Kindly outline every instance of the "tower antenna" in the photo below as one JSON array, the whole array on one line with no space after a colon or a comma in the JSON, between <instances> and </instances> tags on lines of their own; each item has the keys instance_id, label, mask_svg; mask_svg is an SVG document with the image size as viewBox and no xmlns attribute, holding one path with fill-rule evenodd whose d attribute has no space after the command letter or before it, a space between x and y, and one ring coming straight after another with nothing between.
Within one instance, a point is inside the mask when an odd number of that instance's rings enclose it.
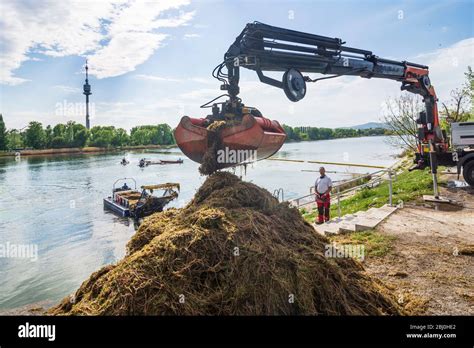
<instances>
[{"instance_id":1,"label":"tower antenna","mask_svg":"<svg viewBox=\"0 0 474 348\"><path fill-rule=\"evenodd\" d=\"M86 97L86 128L89 129L90 129L89 107L89 95L91 95L91 87L88 81L88 62L86 58L86 66L85 64L86 76L85 83L83 86L83 93Z\"/></svg>"}]
</instances>

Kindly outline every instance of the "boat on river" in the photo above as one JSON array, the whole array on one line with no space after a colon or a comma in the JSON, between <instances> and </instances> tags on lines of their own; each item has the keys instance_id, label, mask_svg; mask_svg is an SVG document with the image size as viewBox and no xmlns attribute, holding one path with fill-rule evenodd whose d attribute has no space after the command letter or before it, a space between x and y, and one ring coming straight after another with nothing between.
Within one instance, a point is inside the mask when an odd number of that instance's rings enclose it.
<instances>
[{"instance_id":1,"label":"boat on river","mask_svg":"<svg viewBox=\"0 0 474 348\"><path fill-rule=\"evenodd\" d=\"M159 164L165 165L163 164L181 164L183 163L183 159L179 158L178 160L160 160L160 162Z\"/></svg>"},{"instance_id":2,"label":"boat on river","mask_svg":"<svg viewBox=\"0 0 474 348\"><path fill-rule=\"evenodd\" d=\"M139 162L138 166L142 168L151 165L160 165L177 164L181 164L183 163L183 159L179 158L178 160L153 160L141 159Z\"/></svg>"},{"instance_id":3,"label":"boat on river","mask_svg":"<svg viewBox=\"0 0 474 348\"><path fill-rule=\"evenodd\" d=\"M177 183L170 183L151 185L142 185L138 191L137 187L136 180L132 178L123 178L115 181L112 190L112 195L103 199L104 208L120 216L125 217L141 218L163 210L168 203L177 198L181 186ZM135 184L133 189L127 185L126 180L132 181ZM120 182L125 183L121 186L117 187Z\"/></svg>"}]
</instances>

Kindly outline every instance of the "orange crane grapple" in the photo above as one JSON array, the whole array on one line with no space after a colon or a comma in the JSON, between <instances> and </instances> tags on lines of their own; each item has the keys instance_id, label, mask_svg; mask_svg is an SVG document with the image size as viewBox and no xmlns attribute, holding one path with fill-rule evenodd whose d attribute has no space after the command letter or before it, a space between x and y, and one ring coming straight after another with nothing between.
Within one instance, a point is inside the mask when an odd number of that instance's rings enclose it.
<instances>
[{"instance_id":1,"label":"orange crane grapple","mask_svg":"<svg viewBox=\"0 0 474 348\"><path fill-rule=\"evenodd\" d=\"M238 124L231 127L225 128L219 131L220 144L220 148L237 151L255 151L258 160L270 157L280 149L286 139L286 135L283 129L277 121L272 121L261 116L257 117L253 116L250 111L245 109L239 113L243 114ZM191 118L185 115L174 132L175 139L179 147L185 155L195 162L202 163L204 154L206 154L213 139L211 133L215 131L206 128L214 122L206 118ZM217 169L219 169L240 164L233 161L218 163Z\"/></svg>"},{"instance_id":2,"label":"orange crane grapple","mask_svg":"<svg viewBox=\"0 0 474 348\"><path fill-rule=\"evenodd\" d=\"M175 132L176 141L181 150L192 160L200 163L211 145L220 149L227 147L235 151L251 149L257 152L257 160L269 157L280 149L287 135L277 121L270 121L254 108L246 107L238 97L239 91L239 67L247 68L256 72L261 82L283 89L288 98L295 103L306 96L306 83L347 75L357 76L365 78L378 78L389 79L401 82L401 89L422 96L426 109L420 112L418 120L418 149L415 155L415 164L412 169L422 169L430 165L433 174L435 197L438 196L436 177L438 163L446 165L458 165L458 174L461 162L452 162L464 157L463 161L474 160L474 153L463 153L462 149L455 153L449 151L448 143L439 123L436 94L429 78L429 71L427 66L405 61L397 61L381 58L369 51L345 46L341 39L315 35L254 22L247 25L225 54L223 62L214 69L213 76L222 82L221 89L228 92L202 106L212 108L212 114L202 119L183 117ZM281 81L264 75L263 71L282 71L283 76ZM212 124L217 121L225 121L231 125L218 131L211 130ZM301 73L319 73L330 76L313 79ZM471 172L467 174L468 182L474 186L474 176L471 164ZM210 105L222 96L227 96L228 100ZM235 165L235 163L220 163L219 168Z\"/></svg>"}]
</instances>

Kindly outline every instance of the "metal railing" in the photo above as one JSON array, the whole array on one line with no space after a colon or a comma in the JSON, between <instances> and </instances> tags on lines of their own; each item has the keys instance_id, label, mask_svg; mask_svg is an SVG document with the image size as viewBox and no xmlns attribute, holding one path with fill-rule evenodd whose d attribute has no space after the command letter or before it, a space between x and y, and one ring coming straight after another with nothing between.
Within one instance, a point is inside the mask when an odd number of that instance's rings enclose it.
<instances>
[{"instance_id":1,"label":"metal railing","mask_svg":"<svg viewBox=\"0 0 474 348\"><path fill-rule=\"evenodd\" d=\"M382 182L387 181L389 188L389 195L388 204L393 207L393 180L397 180L396 171L391 167L386 169L359 176L353 179L341 182L341 183L333 186L333 192L335 189L336 193L338 212L338 217L341 218L341 199L351 194L355 191L365 188L372 188L381 184ZM310 194L295 199L289 200L290 205L300 208L310 204L315 204L315 197L314 186L310 186ZM362 184L350 187L341 191L341 187L351 183L363 180L364 178L370 178L367 182ZM387 179L382 178L386 173Z\"/></svg>"},{"instance_id":2,"label":"metal railing","mask_svg":"<svg viewBox=\"0 0 474 348\"><path fill-rule=\"evenodd\" d=\"M283 188L278 188L280 189L275 189L273 193L273 196L279 200L280 202L284 202L284 192ZM281 194L281 201L280 198L280 192Z\"/></svg>"}]
</instances>

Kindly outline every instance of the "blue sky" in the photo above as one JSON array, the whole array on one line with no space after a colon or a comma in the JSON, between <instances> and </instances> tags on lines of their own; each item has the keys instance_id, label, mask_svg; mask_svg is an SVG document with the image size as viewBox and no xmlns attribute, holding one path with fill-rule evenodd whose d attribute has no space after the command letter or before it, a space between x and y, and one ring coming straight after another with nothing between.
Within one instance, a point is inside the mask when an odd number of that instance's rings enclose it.
<instances>
[{"instance_id":1,"label":"blue sky","mask_svg":"<svg viewBox=\"0 0 474 348\"><path fill-rule=\"evenodd\" d=\"M83 64L87 56L90 63L93 111L92 125L113 125L129 128L135 125L168 122L173 128L184 114L197 117L207 113L198 106L220 94L219 82L211 77L211 70L220 62L226 50L247 23L256 20L269 24L343 39L350 46L370 50L381 57L412 61L429 65L432 82L437 89L440 101L447 101L450 90L463 84L466 65L474 65L474 1L200 1L184 0L143 2L139 1L1 1L0 8L0 109L8 128L23 128L30 120L38 120L46 125L73 120L83 123ZM398 82L345 77L310 85L305 99L297 103L289 102L281 90L261 84L253 71L243 71L240 95L245 103L259 108L265 116L293 126L300 125L335 127L352 125L379 120L383 113L383 102L400 94Z\"/></svg>"}]
</instances>

